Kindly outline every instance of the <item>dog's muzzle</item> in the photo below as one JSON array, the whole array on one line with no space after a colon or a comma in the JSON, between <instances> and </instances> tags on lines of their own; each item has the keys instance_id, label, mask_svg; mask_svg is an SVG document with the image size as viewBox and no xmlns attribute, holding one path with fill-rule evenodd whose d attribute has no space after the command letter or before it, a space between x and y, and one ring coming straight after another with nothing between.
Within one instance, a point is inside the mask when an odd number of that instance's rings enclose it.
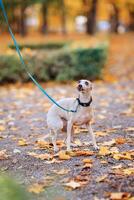
<instances>
[{"instance_id":1,"label":"dog's muzzle","mask_svg":"<svg viewBox=\"0 0 134 200\"><path fill-rule=\"evenodd\" d=\"M83 87L80 83L77 88L79 92L80 91L83 91Z\"/></svg>"}]
</instances>

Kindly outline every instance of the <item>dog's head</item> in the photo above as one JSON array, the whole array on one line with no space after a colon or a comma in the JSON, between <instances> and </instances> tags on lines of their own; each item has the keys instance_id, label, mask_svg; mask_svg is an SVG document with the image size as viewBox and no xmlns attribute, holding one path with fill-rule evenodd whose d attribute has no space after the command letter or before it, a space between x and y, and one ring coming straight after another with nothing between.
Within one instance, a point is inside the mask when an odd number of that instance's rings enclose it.
<instances>
[{"instance_id":1,"label":"dog's head","mask_svg":"<svg viewBox=\"0 0 134 200\"><path fill-rule=\"evenodd\" d=\"M84 93L90 92L92 89L92 83L90 81L86 80L79 80L78 82L77 89L79 92Z\"/></svg>"}]
</instances>

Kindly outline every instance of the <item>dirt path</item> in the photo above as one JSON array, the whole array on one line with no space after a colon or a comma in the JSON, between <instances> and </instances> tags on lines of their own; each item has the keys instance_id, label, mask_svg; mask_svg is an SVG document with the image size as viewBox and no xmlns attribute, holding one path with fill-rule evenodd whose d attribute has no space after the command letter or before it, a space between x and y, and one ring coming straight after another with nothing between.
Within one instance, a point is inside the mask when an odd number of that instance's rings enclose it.
<instances>
[{"instance_id":1,"label":"dirt path","mask_svg":"<svg viewBox=\"0 0 134 200\"><path fill-rule=\"evenodd\" d=\"M47 199L55 199L55 195L65 198L62 199L72 199L85 200L94 199L94 196L101 197L105 197L106 193L115 191L128 192L132 193L134 188L134 176L123 175L121 169L132 167L132 158L113 158L113 155L107 155L101 156L98 152L94 152L92 156L84 157L86 156L77 156L65 161L58 162L60 159L56 157L55 161L51 163L46 160L41 160L32 156L28 155L28 152L32 152L40 154L48 153L52 154L51 149L41 149L36 143L37 140L44 140L42 139L48 132L46 125L46 112L49 105L47 101L37 89L34 89L22 87L17 88L13 86L9 88L1 88L0 107L1 121L0 119L1 127L1 132L0 149L6 149L10 157L6 160L0 161L0 169L16 176L18 180L26 186L35 183L39 182L46 177L52 179L50 183L54 186L49 187L42 193L36 196L37 199L44 199L44 195L48 195ZM94 91L95 121L93 128L96 132L97 140L100 146L105 145L104 142L108 140L108 149L114 148L110 151L129 152L133 149L133 138L132 99L132 91L133 85L129 82L123 82L119 84L111 84L107 85L103 83L96 83ZM69 191L63 187L63 181L74 178L79 175L84 176L89 179L87 184L73 191ZM74 95L75 90L70 88L70 86L58 86L53 88L48 88L48 92L56 98L63 96ZM80 146L79 149L86 149L93 150L91 145L85 142L90 142L90 137L87 132L76 130L75 139L79 139ZM91 167L84 168L82 160L85 158L90 158L93 162ZM53 171L55 170L59 171L64 168L69 170L68 174L58 175ZM111 167L121 166L120 173ZM108 176L101 181L97 178L101 176L107 175ZM65 134L60 137L64 138ZM101 131L100 133L96 131ZM114 141L113 139L118 139Z\"/></svg>"}]
</instances>

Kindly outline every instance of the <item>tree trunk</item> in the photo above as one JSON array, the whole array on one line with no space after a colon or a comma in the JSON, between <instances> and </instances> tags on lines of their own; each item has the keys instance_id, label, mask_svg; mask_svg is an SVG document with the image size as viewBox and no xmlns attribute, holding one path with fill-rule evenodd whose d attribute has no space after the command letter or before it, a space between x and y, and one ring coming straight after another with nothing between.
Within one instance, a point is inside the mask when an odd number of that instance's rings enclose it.
<instances>
[{"instance_id":1,"label":"tree trunk","mask_svg":"<svg viewBox=\"0 0 134 200\"><path fill-rule=\"evenodd\" d=\"M41 28L41 32L44 34L47 34L48 32L48 8L47 3L43 3L42 6L42 11L43 19L43 23Z\"/></svg>"},{"instance_id":2,"label":"tree trunk","mask_svg":"<svg viewBox=\"0 0 134 200\"><path fill-rule=\"evenodd\" d=\"M97 8L98 0L92 0L91 7L91 8L88 13L87 20L87 33L93 35L95 33L96 29L96 20Z\"/></svg>"},{"instance_id":3,"label":"tree trunk","mask_svg":"<svg viewBox=\"0 0 134 200\"><path fill-rule=\"evenodd\" d=\"M134 11L129 11L130 20L129 25L129 29L130 31L134 31Z\"/></svg>"},{"instance_id":4,"label":"tree trunk","mask_svg":"<svg viewBox=\"0 0 134 200\"><path fill-rule=\"evenodd\" d=\"M61 0L61 23L62 29L62 33L65 34L67 33L66 24L66 13L65 4L64 0Z\"/></svg>"},{"instance_id":5,"label":"tree trunk","mask_svg":"<svg viewBox=\"0 0 134 200\"><path fill-rule=\"evenodd\" d=\"M119 9L116 5L115 3L112 3L113 8L113 12L110 17L111 31L112 32L118 33L119 21Z\"/></svg>"},{"instance_id":6,"label":"tree trunk","mask_svg":"<svg viewBox=\"0 0 134 200\"><path fill-rule=\"evenodd\" d=\"M26 7L23 2L22 4L21 2L20 15L20 33L23 37L24 36L27 34L26 22L25 24L26 16L25 11Z\"/></svg>"}]
</instances>

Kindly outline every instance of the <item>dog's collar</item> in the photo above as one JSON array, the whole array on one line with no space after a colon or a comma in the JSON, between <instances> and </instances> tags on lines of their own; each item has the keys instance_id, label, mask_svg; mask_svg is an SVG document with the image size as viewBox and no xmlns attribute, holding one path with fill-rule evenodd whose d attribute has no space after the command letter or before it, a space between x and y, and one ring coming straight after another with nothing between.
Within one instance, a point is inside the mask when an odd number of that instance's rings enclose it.
<instances>
[{"instance_id":1,"label":"dog's collar","mask_svg":"<svg viewBox=\"0 0 134 200\"><path fill-rule=\"evenodd\" d=\"M83 106L84 107L89 107L91 105L92 101L92 96L89 101L90 102L85 103L81 102L79 98L77 98L78 104L79 105Z\"/></svg>"}]
</instances>

